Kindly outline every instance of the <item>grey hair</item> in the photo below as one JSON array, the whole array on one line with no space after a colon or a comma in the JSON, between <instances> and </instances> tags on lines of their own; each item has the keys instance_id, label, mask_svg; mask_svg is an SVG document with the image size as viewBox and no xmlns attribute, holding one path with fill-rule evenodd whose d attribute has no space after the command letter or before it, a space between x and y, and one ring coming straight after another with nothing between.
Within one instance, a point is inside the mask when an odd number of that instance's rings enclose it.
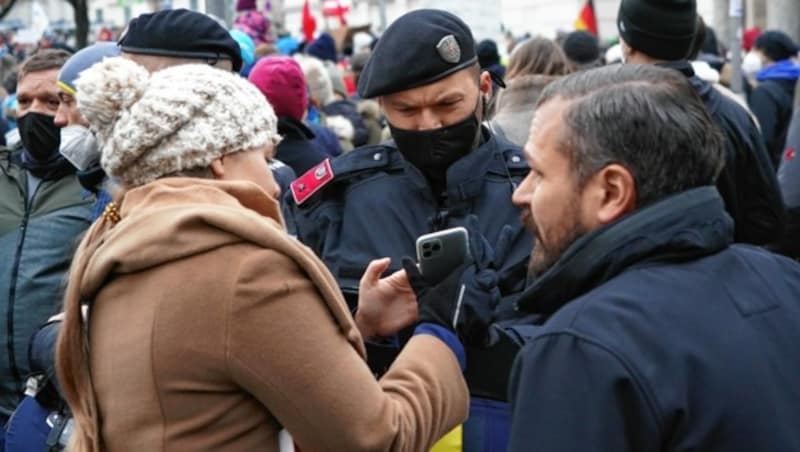
<instances>
[{"instance_id":1,"label":"grey hair","mask_svg":"<svg viewBox=\"0 0 800 452\"><path fill-rule=\"evenodd\" d=\"M642 207L670 195L701 186L714 184L724 164L724 151L722 137L702 101L686 78L676 70L647 65L631 65L610 66L574 74L555 81L546 88L539 99L538 107L556 98L570 102L564 113L564 126L558 147L569 156L579 185L585 184L590 177L609 164L620 164L630 171L636 184L638 206Z\"/></svg>"}]
</instances>

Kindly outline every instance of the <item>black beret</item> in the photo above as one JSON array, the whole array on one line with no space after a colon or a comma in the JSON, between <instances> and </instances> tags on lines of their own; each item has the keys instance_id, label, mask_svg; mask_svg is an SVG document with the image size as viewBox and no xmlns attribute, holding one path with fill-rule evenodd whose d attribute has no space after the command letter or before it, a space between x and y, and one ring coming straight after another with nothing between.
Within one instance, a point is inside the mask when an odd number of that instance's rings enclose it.
<instances>
[{"instance_id":1,"label":"black beret","mask_svg":"<svg viewBox=\"0 0 800 452\"><path fill-rule=\"evenodd\" d=\"M632 48L653 58L673 61L687 58L692 46L697 22L696 0L622 0L619 10L617 23L619 32L623 40Z\"/></svg>"},{"instance_id":2,"label":"black beret","mask_svg":"<svg viewBox=\"0 0 800 452\"><path fill-rule=\"evenodd\" d=\"M774 62L781 61L796 56L798 52L798 47L790 37L785 32L774 30L763 32L755 41L754 48L761 50L765 56Z\"/></svg>"},{"instance_id":3,"label":"black beret","mask_svg":"<svg viewBox=\"0 0 800 452\"><path fill-rule=\"evenodd\" d=\"M429 84L444 78L477 62L474 40L470 29L463 21L453 14L441 10L421 9L407 13L399 18L389 26L380 38L359 79L358 92L362 98L373 98Z\"/></svg>"},{"instance_id":4,"label":"black beret","mask_svg":"<svg viewBox=\"0 0 800 452\"><path fill-rule=\"evenodd\" d=\"M152 14L143 14L131 20L126 31L119 41L120 49L126 53L185 58L214 60L225 59L233 61L233 71L238 72L242 65L241 49L237 43L223 27L214 20L204 14L184 9L163 10Z\"/></svg>"}]
</instances>

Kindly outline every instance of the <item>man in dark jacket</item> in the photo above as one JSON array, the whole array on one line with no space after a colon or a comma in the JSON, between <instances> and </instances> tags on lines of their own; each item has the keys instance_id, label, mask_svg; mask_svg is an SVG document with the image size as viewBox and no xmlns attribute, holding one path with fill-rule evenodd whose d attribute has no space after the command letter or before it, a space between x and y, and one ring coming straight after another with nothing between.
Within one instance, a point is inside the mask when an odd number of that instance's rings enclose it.
<instances>
[{"instance_id":1,"label":"man in dark jacket","mask_svg":"<svg viewBox=\"0 0 800 452\"><path fill-rule=\"evenodd\" d=\"M22 143L18 148L0 150L0 274L0 311L4 320L0 324L0 425L4 424L22 397L26 377L31 371L28 350L29 340L38 327L60 310L64 279L79 237L91 223L92 209L96 201L95 194L82 189L73 166L59 153L60 131L54 119L60 103L57 82L58 71L70 55L63 50L43 50L36 53L23 63L20 69L17 95L19 104L18 124Z\"/></svg>"},{"instance_id":2,"label":"man in dark jacket","mask_svg":"<svg viewBox=\"0 0 800 452\"><path fill-rule=\"evenodd\" d=\"M685 78L675 71L653 66L623 65L575 74L549 85L539 102L525 154L533 170L513 195L536 242L528 271L534 282L520 297L518 309L548 317L518 356L511 375L512 419L511 451L755 451L800 450L800 392L793 389L800 378L800 362L796 358L800 335L800 264L755 247L733 244L733 224L713 183L723 163L724 149L704 105Z\"/></svg>"},{"instance_id":3,"label":"man in dark jacket","mask_svg":"<svg viewBox=\"0 0 800 452\"><path fill-rule=\"evenodd\" d=\"M623 0L619 9L618 24L625 59L628 63L645 64L656 64L675 69L684 74L701 97L714 122L723 132L726 151L725 166L717 182L717 187L725 203L726 209L735 221L735 241L760 245L770 242L780 235L784 225L785 213L773 166L766 150L759 130L745 109L694 75L691 65L686 59L691 50L697 22L696 4L694 0Z\"/></svg>"},{"instance_id":4,"label":"man in dark jacket","mask_svg":"<svg viewBox=\"0 0 800 452\"><path fill-rule=\"evenodd\" d=\"M348 300L355 305L360 279L371 259L391 257L390 270L399 270L402 257L415 256L415 239L424 234L454 227L470 227L472 236L484 236L490 244L506 243L510 253L497 253L492 260L496 278L486 281L484 294L491 294L474 305L494 320L515 321L521 316L513 308L513 300L525 285L525 267L530 249L530 238L524 232L517 209L508 202L512 189L528 171L518 147L500 139L482 125L492 85L492 75L480 70L471 31L458 17L440 10L420 9L398 18L382 35L359 80L359 92L364 99L376 98L382 104L394 142L360 148L314 168L293 183L291 193L286 193L287 224L295 226L294 234L324 260ZM464 450L504 451L508 436L507 376L516 350L492 347L487 350L469 348L466 376L473 397L470 418L463 428ZM398 353L403 335L368 345L368 362L377 373L383 371Z\"/></svg>"},{"instance_id":5,"label":"man in dark jacket","mask_svg":"<svg viewBox=\"0 0 800 452\"><path fill-rule=\"evenodd\" d=\"M762 33L755 41L754 48L760 55L764 66L756 75L758 84L751 94L749 100L750 106L754 114L758 119L767 149L774 165L778 167L783 152L790 120L792 116L795 88L800 75L800 67L795 60L798 55L798 47L789 36L780 31L773 30Z\"/></svg>"},{"instance_id":6,"label":"man in dark jacket","mask_svg":"<svg viewBox=\"0 0 800 452\"><path fill-rule=\"evenodd\" d=\"M800 150L800 108L797 108L798 103L796 103L792 119L788 128L785 149L778 172L778 179L787 209L787 216L786 227L781 238L770 245L770 249L795 259L800 259L800 159L797 154Z\"/></svg>"}]
</instances>

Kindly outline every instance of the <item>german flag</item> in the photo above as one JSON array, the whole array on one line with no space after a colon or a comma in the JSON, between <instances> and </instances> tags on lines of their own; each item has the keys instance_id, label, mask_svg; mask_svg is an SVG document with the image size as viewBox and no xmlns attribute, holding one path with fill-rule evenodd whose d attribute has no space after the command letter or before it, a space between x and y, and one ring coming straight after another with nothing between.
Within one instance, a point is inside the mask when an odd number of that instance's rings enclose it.
<instances>
[{"instance_id":1,"label":"german flag","mask_svg":"<svg viewBox=\"0 0 800 452\"><path fill-rule=\"evenodd\" d=\"M585 30L598 37L598 30L596 17L593 2L593 0L587 0L580 12L578 17L575 22L575 28L578 30Z\"/></svg>"}]
</instances>

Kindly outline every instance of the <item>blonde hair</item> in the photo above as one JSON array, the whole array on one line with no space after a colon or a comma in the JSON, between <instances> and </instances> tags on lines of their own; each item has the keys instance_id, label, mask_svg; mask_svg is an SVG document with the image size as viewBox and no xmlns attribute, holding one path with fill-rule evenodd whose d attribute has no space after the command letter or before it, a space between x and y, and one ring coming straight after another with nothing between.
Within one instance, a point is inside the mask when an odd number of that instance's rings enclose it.
<instances>
[{"instance_id":1,"label":"blonde hair","mask_svg":"<svg viewBox=\"0 0 800 452\"><path fill-rule=\"evenodd\" d=\"M334 97L333 84L331 80L329 72L322 61L314 57L302 55L294 56L300 65L304 73L309 91L310 98L316 102L320 106L324 106L333 101Z\"/></svg>"}]
</instances>

